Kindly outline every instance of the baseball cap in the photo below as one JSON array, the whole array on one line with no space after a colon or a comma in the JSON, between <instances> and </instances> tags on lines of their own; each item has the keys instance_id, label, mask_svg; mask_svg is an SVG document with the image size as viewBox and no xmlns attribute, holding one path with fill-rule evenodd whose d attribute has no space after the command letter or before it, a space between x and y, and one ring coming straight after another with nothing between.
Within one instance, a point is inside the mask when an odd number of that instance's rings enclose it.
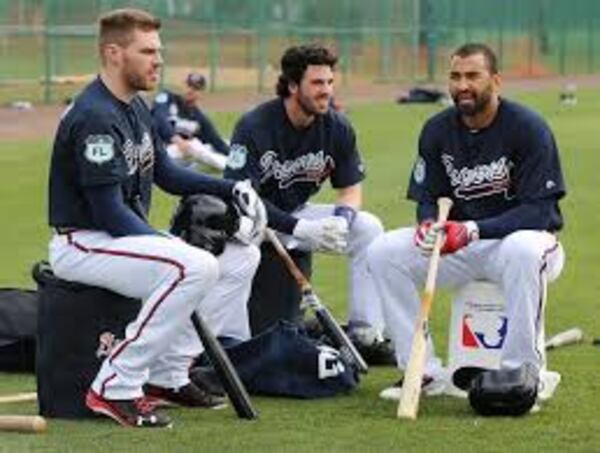
<instances>
[{"instance_id":1,"label":"baseball cap","mask_svg":"<svg viewBox=\"0 0 600 453\"><path fill-rule=\"evenodd\" d=\"M201 73L195 72L190 72L186 78L186 84L191 88L198 90L203 90L206 85L206 78Z\"/></svg>"}]
</instances>

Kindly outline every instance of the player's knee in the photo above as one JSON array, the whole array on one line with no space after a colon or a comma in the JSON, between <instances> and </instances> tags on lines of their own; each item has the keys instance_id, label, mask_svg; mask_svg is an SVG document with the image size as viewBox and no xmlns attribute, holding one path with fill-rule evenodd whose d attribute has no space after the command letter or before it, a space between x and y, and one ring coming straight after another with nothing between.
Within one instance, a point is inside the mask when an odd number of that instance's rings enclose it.
<instances>
[{"instance_id":1,"label":"player's knee","mask_svg":"<svg viewBox=\"0 0 600 453\"><path fill-rule=\"evenodd\" d=\"M215 285L219 278L219 264L217 259L211 254L203 250L198 249L194 249L194 253L191 254L186 261L185 270L186 279L190 282L196 283L204 290Z\"/></svg>"},{"instance_id":2,"label":"player's knee","mask_svg":"<svg viewBox=\"0 0 600 453\"><path fill-rule=\"evenodd\" d=\"M396 267L399 267L406 263L414 262L415 248L412 238L414 229L404 228L382 234L373 240L369 246L367 252L367 257L369 268L372 272L385 272L392 264Z\"/></svg>"},{"instance_id":3,"label":"player's knee","mask_svg":"<svg viewBox=\"0 0 600 453\"><path fill-rule=\"evenodd\" d=\"M353 241L354 241L359 245L367 246L376 238L382 235L384 231L383 225L382 224L378 217L368 212L363 211L359 211L355 219L350 232Z\"/></svg>"},{"instance_id":4,"label":"player's knee","mask_svg":"<svg viewBox=\"0 0 600 453\"><path fill-rule=\"evenodd\" d=\"M538 271L542 263L544 252L544 248L541 242L535 237L541 233L530 231L517 231L504 238L501 245L502 249L501 252L506 262L506 266L517 266L523 268L532 268Z\"/></svg>"}]
</instances>

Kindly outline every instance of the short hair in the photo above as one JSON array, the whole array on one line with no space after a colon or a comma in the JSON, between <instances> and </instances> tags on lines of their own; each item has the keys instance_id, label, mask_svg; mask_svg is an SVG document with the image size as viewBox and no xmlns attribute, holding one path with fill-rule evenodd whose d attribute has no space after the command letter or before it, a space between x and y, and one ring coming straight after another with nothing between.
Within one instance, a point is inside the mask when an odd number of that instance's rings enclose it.
<instances>
[{"instance_id":1,"label":"short hair","mask_svg":"<svg viewBox=\"0 0 600 453\"><path fill-rule=\"evenodd\" d=\"M156 18L147 12L139 9L126 8L109 11L99 18L98 46L101 56L103 47L109 44L117 44L122 47L126 47L131 42L133 31L137 29L144 31L150 31L159 30L161 26L160 19Z\"/></svg>"},{"instance_id":2,"label":"short hair","mask_svg":"<svg viewBox=\"0 0 600 453\"><path fill-rule=\"evenodd\" d=\"M461 58L465 58L474 55L479 54L483 55L488 69L491 74L498 74L499 70L498 67L498 63L496 55L492 49L488 46L484 44L480 43L466 43L458 48L452 53L451 58L456 56Z\"/></svg>"},{"instance_id":3,"label":"short hair","mask_svg":"<svg viewBox=\"0 0 600 453\"><path fill-rule=\"evenodd\" d=\"M306 70L309 65L327 65L334 69L339 58L331 51L323 46L315 44L308 44L310 45L293 46L287 49L284 53L281 59L281 72L276 87L276 92L279 97L286 98L290 95L289 87L289 83L293 82L299 85L303 77Z\"/></svg>"}]
</instances>

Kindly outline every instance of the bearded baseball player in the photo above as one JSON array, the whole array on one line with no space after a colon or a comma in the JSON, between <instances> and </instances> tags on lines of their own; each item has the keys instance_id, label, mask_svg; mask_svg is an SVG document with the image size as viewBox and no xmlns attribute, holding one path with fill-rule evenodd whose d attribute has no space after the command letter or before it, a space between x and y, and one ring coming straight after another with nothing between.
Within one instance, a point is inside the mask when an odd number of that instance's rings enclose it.
<instances>
[{"instance_id":1,"label":"bearded baseball player","mask_svg":"<svg viewBox=\"0 0 600 453\"><path fill-rule=\"evenodd\" d=\"M369 248L368 260L379 294L383 301L386 319L395 344L398 365L403 370L407 365L419 304L419 290L423 285L428 265L428 254L432 251L437 231L441 231L444 239L437 280L438 286L459 287L473 280L489 280L500 287L506 300L506 315L510 321L501 357L501 367L516 368L527 362L542 368L543 352L537 349L536 340L543 319L544 279L553 280L561 272L564 256L557 234L564 224L558 202L566 193L556 144L552 132L542 118L524 106L500 97L500 79L495 53L485 45L472 43L460 47L451 55L448 85L455 105L428 119L419 138L418 154L408 189L408 197L416 202L417 227L398 229L377 238ZM431 394L441 390L442 367L430 341L422 390ZM454 202L448 221L441 224L434 223L437 216L436 199L449 196ZM381 397L399 397L400 381L395 388L385 389Z\"/></svg>"},{"instance_id":2,"label":"bearded baseball player","mask_svg":"<svg viewBox=\"0 0 600 453\"><path fill-rule=\"evenodd\" d=\"M287 48L281 59L281 73L276 89L278 97L256 107L241 118L234 129L231 148L224 177L239 180L249 178L264 201L267 209L270 227L282 234L287 247L347 255L351 260L349 286L350 301L349 318L350 327L367 323L381 333L384 327L381 306L366 265L366 247L383 232L381 222L374 215L360 210L362 202L361 182L364 177L363 165L357 148L355 132L347 118L330 107L333 90L333 72L338 58L327 49L317 45L304 45ZM313 204L308 201L328 179L337 193L336 204Z\"/></svg>"},{"instance_id":3,"label":"bearded baseball player","mask_svg":"<svg viewBox=\"0 0 600 453\"><path fill-rule=\"evenodd\" d=\"M185 83L186 89L181 95L167 90L160 92L155 98L152 110L153 117L156 122L157 132L167 145L167 153L178 163L185 166L193 166L197 162L202 163L219 170L224 169L229 147L210 120L198 106L202 93L206 87L206 79L202 74L195 72L190 72L186 78Z\"/></svg>"},{"instance_id":4,"label":"bearded baseball player","mask_svg":"<svg viewBox=\"0 0 600 453\"><path fill-rule=\"evenodd\" d=\"M222 400L203 391L189 380L188 371L191 361L202 349L189 317L196 308L217 333L244 340L249 337L246 304L260 252L255 246L233 244L218 259L208 252L153 229L146 221L153 182L166 192L179 195L206 193L234 202L259 225L266 223L264 206L248 183L221 180L184 169L172 163L154 132L150 112L136 92L156 88L162 63L159 20L141 10L123 9L107 13L99 20L99 51L102 64L99 76L85 88L62 118L55 139L51 162L49 192L49 223L55 231L49 246L49 259L55 274L63 279L101 287L143 301L142 308L136 319L127 326L125 336L103 363L87 395L86 404L93 412L107 416L126 426L145 427L167 427L172 421L148 403L148 396L191 407L222 407Z\"/></svg>"}]
</instances>

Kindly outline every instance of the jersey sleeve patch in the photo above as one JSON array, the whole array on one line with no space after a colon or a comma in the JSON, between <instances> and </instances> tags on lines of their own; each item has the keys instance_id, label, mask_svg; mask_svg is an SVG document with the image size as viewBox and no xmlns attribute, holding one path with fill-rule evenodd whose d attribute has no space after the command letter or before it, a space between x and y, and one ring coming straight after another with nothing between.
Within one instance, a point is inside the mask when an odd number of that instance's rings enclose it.
<instances>
[{"instance_id":1,"label":"jersey sleeve patch","mask_svg":"<svg viewBox=\"0 0 600 453\"><path fill-rule=\"evenodd\" d=\"M156 103L163 104L167 102L168 98L168 97L167 93L163 92L161 92L156 95L155 100Z\"/></svg>"},{"instance_id":2,"label":"jersey sleeve patch","mask_svg":"<svg viewBox=\"0 0 600 453\"><path fill-rule=\"evenodd\" d=\"M421 157L419 156L415 164L413 171L413 177L415 182L420 185L421 184L425 181L426 173L426 165L425 160Z\"/></svg>"},{"instance_id":3,"label":"jersey sleeve patch","mask_svg":"<svg viewBox=\"0 0 600 453\"><path fill-rule=\"evenodd\" d=\"M115 154L114 149L114 139L109 135L90 135L85 139L86 146L84 155L85 155L86 160L92 163L100 165L113 159Z\"/></svg>"},{"instance_id":4,"label":"jersey sleeve patch","mask_svg":"<svg viewBox=\"0 0 600 453\"><path fill-rule=\"evenodd\" d=\"M241 169L246 165L248 150L244 145L237 144L233 144L231 147L226 164L226 166L232 169L237 170Z\"/></svg>"}]
</instances>

